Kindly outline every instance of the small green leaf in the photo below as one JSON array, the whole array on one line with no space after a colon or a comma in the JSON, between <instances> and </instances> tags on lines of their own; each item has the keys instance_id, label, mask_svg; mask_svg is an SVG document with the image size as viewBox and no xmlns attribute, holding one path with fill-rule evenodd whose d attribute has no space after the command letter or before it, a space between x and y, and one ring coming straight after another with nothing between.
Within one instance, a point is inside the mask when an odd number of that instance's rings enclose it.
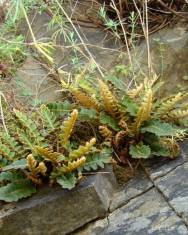
<instances>
[{"instance_id":1,"label":"small green leaf","mask_svg":"<svg viewBox=\"0 0 188 235\"><path fill-rule=\"evenodd\" d=\"M127 96L125 96L122 101L121 104L126 107L127 111L129 112L131 116L135 116L137 114L138 108L138 107L135 102L134 102Z\"/></svg>"},{"instance_id":2,"label":"small green leaf","mask_svg":"<svg viewBox=\"0 0 188 235\"><path fill-rule=\"evenodd\" d=\"M26 159L20 159L22 160L18 160L9 165L2 168L2 171L14 170L19 169L25 169L27 165Z\"/></svg>"},{"instance_id":3,"label":"small green leaf","mask_svg":"<svg viewBox=\"0 0 188 235\"><path fill-rule=\"evenodd\" d=\"M44 125L45 126L50 130L51 130L55 129L57 125L56 121L56 117L52 111L45 105L43 105L45 104L41 105L40 109L40 113L42 121L43 121Z\"/></svg>"},{"instance_id":4,"label":"small green leaf","mask_svg":"<svg viewBox=\"0 0 188 235\"><path fill-rule=\"evenodd\" d=\"M136 159L142 158L146 159L150 157L151 153L151 150L149 146L145 145L141 142L137 145L131 145L129 150L129 154L130 154L132 158L138 158Z\"/></svg>"},{"instance_id":5,"label":"small green leaf","mask_svg":"<svg viewBox=\"0 0 188 235\"><path fill-rule=\"evenodd\" d=\"M0 188L0 200L2 200L8 202L18 201L20 199L25 198L30 196L37 191L36 190L36 189L31 182L32 181L26 180L22 180L22 181L15 183L10 183L5 186L1 187Z\"/></svg>"},{"instance_id":6,"label":"small green leaf","mask_svg":"<svg viewBox=\"0 0 188 235\"><path fill-rule=\"evenodd\" d=\"M71 111L73 107L71 103L67 101L61 103L55 102L57 103L51 103L47 104L47 106L54 114L63 116Z\"/></svg>"},{"instance_id":7,"label":"small green leaf","mask_svg":"<svg viewBox=\"0 0 188 235\"><path fill-rule=\"evenodd\" d=\"M98 168L99 167L104 168L104 167L106 163L110 163L112 152L112 150L108 148L103 149L101 152L98 152L92 153L87 156L86 161L83 167L81 167L88 171L93 170L97 170Z\"/></svg>"},{"instance_id":8,"label":"small green leaf","mask_svg":"<svg viewBox=\"0 0 188 235\"><path fill-rule=\"evenodd\" d=\"M143 140L145 144L150 146L152 154L158 156L163 156L165 157L170 156L170 151L163 146L162 146L160 142L160 138L157 136L155 134L146 132L143 136L144 136L144 140Z\"/></svg>"},{"instance_id":9,"label":"small green leaf","mask_svg":"<svg viewBox=\"0 0 188 235\"><path fill-rule=\"evenodd\" d=\"M109 116L103 113L101 113L100 116L100 122L105 125L106 125L116 131L119 131L120 129L117 122L112 118Z\"/></svg>"},{"instance_id":10,"label":"small green leaf","mask_svg":"<svg viewBox=\"0 0 188 235\"><path fill-rule=\"evenodd\" d=\"M115 76L109 75L104 78L107 82L111 82L114 86L114 87L119 89L121 91L125 91L126 87L125 83L120 79Z\"/></svg>"},{"instance_id":11,"label":"small green leaf","mask_svg":"<svg viewBox=\"0 0 188 235\"><path fill-rule=\"evenodd\" d=\"M57 183L61 185L63 187L61 188L69 189L69 190L75 187L76 183L76 179L75 175L70 173L71 174L67 174L57 178Z\"/></svg>"},{"instance_id":12,"label":"small green leaf","mask_svg":"<svg viewBox=\"0 0 188 235\"><path fill-rule=\"evenodd\" d=\"M7 172L1 172L0 175L0 181L11 181L11 182L20 180L24 179L23 175L17 172L13 172L9 171Z\"/></svg>"},{"instance_id":13,"label":"small green leaf","mask_svg":"<svg viewBox=\"0 0 188 235\"><path fill-rule=\"evenodd\" d=\"M78 119L82 121L94 120L97 119L97 115L95 110L93 109L91 109L81 108L79 112Z\"/></svg>"},{"instance_id":14,"label":"small green leaf","mask_svg":"<svg viewBox=\"0 0 188 235\"><path fill-rule=\"evenodd\" d=\"M142 133L149 132L155 134L158 136L172 136L176 134L178 130L178 129L174 127L170 124L169 123L161 122L157 120L152 120L154 121L147 122L145 126L142 129L141 127L141 131Z\"/></svg>"}]
</instances>

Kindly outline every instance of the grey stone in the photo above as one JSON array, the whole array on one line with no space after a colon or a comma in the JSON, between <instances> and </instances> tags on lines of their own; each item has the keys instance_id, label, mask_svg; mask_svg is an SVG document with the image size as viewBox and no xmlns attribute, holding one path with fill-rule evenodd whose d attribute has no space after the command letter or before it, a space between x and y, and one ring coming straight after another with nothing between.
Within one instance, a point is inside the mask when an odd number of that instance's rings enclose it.
<instances>
[{"instance_id":1,"label":"grey stone","mask_svg":"<svg viewBox=\"0 0 188 235\"><path fill-rule=\"evenodd\" d=\"M188 161L188 139L183 140L185 141L180 142L180 146L181 150Z\"/></svg>"},{"instance_id":2,"label":"grey stone","mask_svg":"<svg viewBox=\"0 0 188 235\"><path fill-rule=\"evenodd\" d=\"M99 217L103 217L108 209L110 198L112 194L115 181L112 171L106 170L107 174L103 175L102 172L90 177L73 190L70 191L59 188L47 188L40 190L38 194L28 199L19 202L14 205L14 208L6 209L7 210L2 209L0 213L0 235L12 235L13 233L16 235L63 235L71 232L85 224Z\"/></svg>"},{"instance_id":3,"label":"grey stone","mask_svg":"<svg viewBox=\"0 0 188 235\"><path fill-rule=\"evenodd\" d=\"M174 209L179 215L183 217L187 224L188 225L188 175L188 162L187 162L182 165L178 167L163 177L160 178L155 181L155 185L160 189Z\"/></svg>"},{"instance_id":4,"label":"grey stone","mask_svg":"<svg viewBox=\"0 0 188 235\"><path fill-rule=\"evenodd\" d=\"M114 194L110 204L110 211L114 211L115 209L120 207L127 203L130 199L134 198L139 195L151 188L153 185L152 183L144 173L145 172L140 171L138 172L137 172L135 176L130 180Z\"/></svg>"},{"instance_id":5,"label":"grey stone","mask_svg":"<svg viewBox=\"0 0 188 235\"><path fill-rule=\"evenodd\" d=\"M116 39L110 32L102 29L88 26L83 26L75 24L76 32L74 28L69 24L65 25L69 28L67 30L65 26L65 31L69 36L70 32L74 34L74 48L72 43L63 35L57 37L56 40L52 39L54 34L54 30L49 29L48 25L50 21L50 16L44 13L38 14L34 13L29 16L32 27L33 32L37 40L45 42L52 41L58 46L53 55L54 63L59 69L60 66L63 70L68 72L73 71L73 65L72 60L75 56L75 47L78 59L79 57L79 64L82 66L86 64L93 64L94 59L98 65L103 72L108 70L115 62L120 55L121 50L124 46L121 41ZM22 34L27 36L27 41L32 43L32 39L28 31L28 26L24 21L20 26L20 31ZM66 11L71 15L71 10ZM63 7L67 8L66 3ZM84 8L81 10L85 11L86 9ZM80 37L83 39L81 43ZM83 12L82 17L85 16ZM87 54L89 50L90 54ZM81 12L78 14L81 15Z\"/></svg>"},{"instance_id":6,"label":"grey stone","mask_svg":"<svg viewBox=\"0 0 188 235\"><path fill-rule=\"evenodd\" d=\"M164 158L156 156L153 157L153 158L143 162L142 165L151 179L153 180L166 174L174 169L178 166L183 164L183 163L188 161L188 154L186 153L186 149L188 149L188 141L186 140L180 144L181 148L181 152L179 156L178 157L174 159Z\"/></svg>"},{"instance_id":7,"label":"grey stone","mask_svg":"<svg viewBox=\"0 0 188 235\"><path fill-rule=\"evenodd\" d=\"M45 103L52 102L60 100L62 100L62 94L60 84L56 81L51 78L50 77L48 73L42 66L38 61L31 57L28 57L22 66L16 74L16 80L14 81L10 81L13 83L14 89L19 97L20 100L26 102L24 103L37 102L41 102Z\"/></svg>"},{"instance_id":8,"label":"grey stone","mask_svg":"<svg viewBox=\"0 0 188 235\"><path fill-rule=\"evenodd\" d=\"M144 194L132 200L127 204L121 208L116 210L108 216L108 219L100 220L92 224L83 230L76 233L78 235L87 235L85 234L94 235L131 235L151 235L187 235L188 233L187 227L168 205L162 196L158 192L156 189L152 189Z\"/></svg>"}]
</instances>

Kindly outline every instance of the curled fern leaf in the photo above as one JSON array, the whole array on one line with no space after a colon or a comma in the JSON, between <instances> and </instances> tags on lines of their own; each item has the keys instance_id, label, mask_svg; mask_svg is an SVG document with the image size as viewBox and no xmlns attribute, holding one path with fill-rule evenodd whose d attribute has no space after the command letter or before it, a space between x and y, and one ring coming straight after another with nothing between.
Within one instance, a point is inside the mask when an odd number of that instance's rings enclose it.
<instances>
[{"instance_id":1,"label":"curled fern leaf","mask_svg":"<svg viewBox=\"0 0 188 235\"><path fill-rule=\"evenodd\" d=\"M79 168L80 167L81 167L85 164L86 160L86 158L84 157L82 157L76 160L71 162L70 160L67 165L63 164L62 166L57 169L57 171L64 173L70 173Z\"/></svg>"},{"instance_id":2,"label":"curled fern leaf","mask_svg":"<svg viewBox=\"0 0 188 235\"><path fill-rule=\"evenodd\" d=\"M61 154L57 152L54 152L54 151L47 149L49 148L43 148L39 146L36 146L35 148L36 152L45 158L45 160L51 161L52 162L56 164L57 163L61 160L61 158L60 160Z\"/></svg>"},{"instance_id":3,"label":"curled fern leaf","mask_svg":"<svg viewBox=\"0 0 188 235\"><path fill-rule=\"evenodd\" d=\"M162 102L159 107L157 111L157 114L158 112L159 116L163 116L167 114L168 114L168 112L172 110L173 108L174 110L175 105L182 100L188 95L186 94L182 94L184 93L180 92L174 96L169 98L165 101Z\"/></svg>"},{"instance_id":4,"label":"curled fern leaf","mask_svg":"<svg viewBox=\"0 0 188 235\"><path fill-rule=\"evenodd\" d=\"M112 132L105 126L99 126L99 131L103 138L104 136L105 140L109 141L110 139L111 141L112 136Z\"/></svg>"},{"instance_id":5,"label":"curled fern leaf","mask_svg":"<svg viewBox=\"0 0 188 235\"><path fill-rule=\"evenodd\" d=\"M102 99L105 111L113 117L116 118L120 116L119 105L117 100L111 92L106 84L101 80L99 80L99 87L101 99Z\"/></svg>"},{"instance_id":6,"label":"curled fern leaf","mask_svg":"<svg viewBox=\"0 0 188 235\"><path fill-rule=\"evenodd\" d=\"M77 120L78 112L75 108L75 111L74 109L70 116L65 122L64 120L63 127L61 128L63 132L64 133L60 135L60 137L62 140L61 139L61 143L64 147L67 144L73 129L76 121Z\"/></svg>"},{"instance_id":7,"label":"curled fern leaf","mask_svg":"<svg viewBox=\"0 0 188 235\"><path fill-rule=\"evenodd\" d=\"M140 93L144 87L144 85L142 82L140 85L135 88L132 89L127 92L127 95L131 98L133 99L137 97Z\"/></svg>"},{"instance_id":8,"label":"curled fern leaf","mask_svg":"<svg viewBox=\"0 0 188 235\"><path fill-rule=\"evenodd\" d=\"M180 119L187 118L188 116L188 109L182 110L183 109L179 109L171 111L168 115L170 118L175 120Z\"/></svg>"},{"instance_id":9,"label":"curled fern leaf","mask_svg":"<svg viewBox=\"0 0 188 235\"><path fill-rule=\"evenodd\" d=\"M97 102L93 97L89 96L83 92L77 89L73 88L71 89L70 90L72 94L75 98L77 102L81 105L86 108L90 108L95 110L98 111L100 110L100 106Z\"/></svg>"},{"instance_id":10,"label":"curled fern leaf","mask_svg":"<svg viewBox=\"0 0 188 235\"><path fill-rule=\"evenodd\" d=\"M86 142L85 146L79 146L77 150L73 150L69 155L68 159L70 160L74 160L82 157L83 156L84 156L89 153L92 148L95 144L96 143L96 139L94 138L92 139L88 142Z\"/></svg>"},{"instance_id":11,"label":"curled fern leaf","mask_svg":"<svg viewBox=\"0 0 188 235\"><path fill-rule=\"evenodd\" d=\"M132 129L135 134L138 134L140 127L143 122L148 120L150 117L152 105L152 91L151 89L147 89L146 92L145 96L141 105L139 109L138 110L137 114L135 118L135 122L133 123L133 127Z\"/></svg>"}]
</instances>

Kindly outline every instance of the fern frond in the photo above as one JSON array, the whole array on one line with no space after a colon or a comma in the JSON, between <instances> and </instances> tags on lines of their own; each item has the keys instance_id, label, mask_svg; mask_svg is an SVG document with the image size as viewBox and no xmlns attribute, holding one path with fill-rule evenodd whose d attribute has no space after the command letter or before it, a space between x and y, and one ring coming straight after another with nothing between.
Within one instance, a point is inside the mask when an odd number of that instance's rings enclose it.
<instances>
[{"instance_id":1,"label":"fern frond","mask_svg":"<svg viewBox=\"0 0 188 235\"><path fill-rule=\"evenodd\" d=\"M17 153L20 149L20 147L18 143L15 139L16 138L12 137L7 133L3 132L4 133L0 133L0 137L4 144L5 144L14 152L16 151Z\"/></svg>"},{"instance_id":2,"label":"fern frond","mask_svg":"<svg viewBox=\"0 0 188 235\"><path fill-rule=\"evenodd\" d=\"M146 93L143 101L142 104L144 108L145 113L144 114L144 121L149 119L151 115L152 106L153 98L153 93L151 88L150 88L146 90Z\"/></svg>"},{"instance_id":3,"label":"fern frond","mask_svg":"<svg viewBox=\"0 0 188 235\"><path fill-rule=\"evenodd\" d=\"M85 164L86 160L86 156L85 158L84 156L74 161L70 162L68 162L68 165L64 165L60 168L57 170L64 173L69 173L75 170L80 167L81 167Z\"/></svg>"},{"instance_id":4,"label":"fern frond","mask_svg":"<svg viewBox=\"0 0 188 235\"><path fill-rule=\"evenodd\" d=\"M118 148L119 148L123 140L124 140L128 133L126 132L128 131L120 131L115 135L114 140L114 145Z\"/></svg>"},{"instance_id":5,"label":"fern frond","mask_svg":"<svg viewBox=\"0 0 188 235\"><path fill-rule=\"evenodd\" d=\"M37 127L33 121L26 116L26 115L19 111L14 109L14 112L18 120L21 124L28 132L28 134L34 138L36 143L38 143L39 144L42 140L43 142L43 138L40 134L38 129L37 128Z\"/></svg>"},{"instance_id":6,"label":"fern frond","mask_svg":"<svg viewBox=\"0 0 188 235\"><path fill-rule=\"evenodd\" d=\"M141 126L142 122L147 121L145 120L149 120L151 114L152 104L152 91L151 89L147 89L146 92L145 96L141 105L139 109L135 118L135 121L134 121L132 129L135 134L138 134L140 126Z\"/></svg>"},{"instance_id":7,"label":"fern frond","mask_svg":"<svg viewBox=\"0 0 188 235\"><path fill-rule=\"evenodd\" d=\"M106 139L105 140L109 141L110 139L111 141L112 136L112 132L105 126L99 126L99 131L102 137Z\"/></svg>"},{"instance_id":8,"label":"fern frond","mask_svg":"<svg viewBox=\"0 0 188 235\"><path fill-rule=\"evenodd\" d=\"M94 138L92 139L88 142L86 142L85 146L79 146L78 149L74 150L69 154L68 159L69 160L74 160L82 157L83 156L84 156L89 153L92 148L95 144L96 143L96 139Z\"/></svg>"},{"instance_id":9,"label":"fern frond","mask_svg":"<svg viewBox=\"0 0 188 235\"><path fill-rule=\"evenodd\" d=\"M111 92L106 84L101 80L97 81L99 82L99 86L100 96L103 102L104 108L107 113L109 113L112 117L117 118L121 115L120 114L119 105L117 100Z\"/></svg>"},{"instance_id":10,"label":"fern frond","mask_svg":"<svg viewBox=\"0 0 188 235\"><path fill-rule=\"evenodd\" d=\"M45 158L43 159L50 161L54 163L58 163L60 158L61 154L57 152L52 152L54 151L47 149L49 148L45 148L38 146L36 146L35 149L35 151L43 157Z\"/></svg>"},{"instance_id":11,"label":"fern frond","mask_svg":"<svg viewBox=\"0 0 188 235\"><path fill-rule=\"evenodd\" d=\"M43 175L45 175L47 170L46 166L44 162L40 162L39 165L33 156L32 154L29 154L26 159L27 161L27 166L33 177L36 177L37 174L40 173ZM35 179L36 181L36 178Z\"/></svg>"},{"instance_id":12,"label":"fern frond","mask_svg":"<svg viewBox=\"0 0 188 235\"><path fill-rule=\"evenodd\" d=\"M180 148L178 144L174 139L170 138L164 138L160 140L160 143L166 148L170 151L171 156L168 156L172 158L177 157L178 153L179 155L180 149Z\"/></svg>"},{"instance_id":13,"label":"fern frond","mask_svg":"<svg viewBox=\"0 0 188 235\"><path fill-rule=\"evenodd\" d=\"M171 111L168 115L171 119L182 119L188 117L188 109L182 110L183 109L179 109Z\"/></svg>"},{"instance_id":14,"label":"fern frond","mask_svg":"<svg viewBox=\"0 0 188 235\"><path fill-rule=\"evenodd\" d=\"M8 160L13 161L14 155L15 157L15 152L12 152L9 147L0 142L0 155L1 155L7 159Z\"/></svg>"},{"instance_id":15,"label":"fern frond","mask_svg":"<svg viewBox=\"0 0 188 235\"><path fill-rule=\"evenodd\" d=\"M70 88L70 90L72 94L75 98L77 102L81 105L86 108L90 108L96 110L96 111L100 111L100 106L97 102L93 97L89 96L83 92L79 90L74 88Z\"/></svg>"},{"instance_id":16,"label":"fern frond","mask_svg":"<svg viewBox=\"0 0 188 235\"><path fill-rule=\"evenodd\" d=\"M44 162L40 162L36 169L37 172L40 173L45 176L46 174L47 168Z\"/></svg>"},{"instance_id":17,"label":"fern frond","mask_svg":"<svg viewBox=\"0 0 188 235\"><path fill-rule=\"evenodd\" d=\"M27 161L27 166L30 172L34 173L36 169L37 163L37 162L33 156L32 154L29 154L26 159Z\"/></svg>"},{"instance_id":18,"label":"fern frond","mask_svg":"<svg viewBox=\"0 0 188 235\"><path fill-rule=\"evenodd\" d=\"M47 106L43 104L42 106L41 104L40 111L40 115L42 120L45 127L47 127L48 130L52 130L56 128L57 124L56 121L56 117L52 111L51 113L51 111Z\"/></svg>"},{"instance_id":19,"label":"fern frond","mask_svg":"<svg viewBox=\"0 0 188 235\"><path fill-rule=\"evenodd\" d=\"M24 131L19 128L17 128L16 133L17 131L18 138L20 142L24 145L25 145L25 149L28 149L33 150L35 146L36 145L38 144L34 141L36 140L32 138L31 137L27 131Z\"/></svg>"},{"instance_id":20,"label":"fern frond","mask_svg":"<svg viewBox=\"0 0 188 235\"><path fill-rule=\"evenodd\" d=\"M169 98L165 101L161 103L159 108L157 110L157 114L158 112L159 116L164 116L174 108L176 104L185 98L185 95L188 95L181 92L180 92L178 93L174 96Z\"/></svg>"},{"instance_id":21,"label":"fern frond","mask_svg":"<svg viewBox=\"0 0 188 235\"><path fill-rule=\"evenodd\" d=\"M61 143L64 147L66 145L69 139L75 124L76 120L77 120L78 112L76 109L74 110L73 110L69 118L65 121L64 120L63 127L61 128L63 132L64 133L60 135L60 137L62 140L61 139Z\"/></svg>"},{"instance_id":22,"label":"fern frond","mask_svg":"<svg viewBox=\"0 0 188 235\"><path fill-rule=\"evenodd\" d=\"M144 87L144 83L141 83L140 85L135 88L132 89L127 92L127 95L132 99L136 98L140 93Z\"/></svg>"}]
</instances>

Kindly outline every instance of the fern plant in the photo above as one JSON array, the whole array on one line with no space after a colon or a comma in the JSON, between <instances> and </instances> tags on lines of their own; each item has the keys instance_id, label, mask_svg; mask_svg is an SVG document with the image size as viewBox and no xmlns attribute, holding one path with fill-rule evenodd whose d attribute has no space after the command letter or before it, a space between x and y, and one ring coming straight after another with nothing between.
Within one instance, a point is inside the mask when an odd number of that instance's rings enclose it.
<instances>
[{"instance_id":1,"label":"fern plant","mask_svg":"<svg viewBox=\"0 0 188 235\"><path fill-rule=\"evenodd\" d=\"M156 76L152 79L145 79L142 83L127 91L119 88L119 80L116 78L109 82L110 81L97 80L98 86L94 83L88 83L88 87L93 86L93 93L91 96L90 92L79 84L66 86L64 82L62 82L63 89L67 89L71 92L80 108L80 114L84 109L85 119L99 126L99 131L105 142L110 143L114 150L115 154L121 162L125 162L128 157L139 159L140 158L148 158L154 155L173 158L177 156L179 152L178 140L180 140L186 136L186 130L179 126L180 119L188 119L188 105L186 102L187 93L179 93L162 99L158 99L157 92L162 84L157 82ZM84 99L83 97L88 97Z\"/></svg>"},{"instance_id":2,"label":"fern plant","mask_svg":"<svg viewBox=\"0 0 188 235\"><path fill-rule=\"evenodd\" d=\"M104 164L110 162L110 154L109 149L101 150L95 147L96 142L95 138L88 139L86 143L74 141L74 132L76 132L75 124L78 116L78 112L75 108L71 113L70 116L64 115L57 115L46 106L42 105L39 110L30 113L30 117L23 112L16 110L14 110L10 119L5 123L7 123L9 134L2 130L0 134L0 163L1 167L0 180L0 199L8 202L12 201L16 201L22 198L27 197L36 192L36 188L47 181L51 184L56 183L60 184L63 188L71 189L81 180L83 171L91 170L95 170L99 167L104 167Z\"/></svg>"}]
</instances>

